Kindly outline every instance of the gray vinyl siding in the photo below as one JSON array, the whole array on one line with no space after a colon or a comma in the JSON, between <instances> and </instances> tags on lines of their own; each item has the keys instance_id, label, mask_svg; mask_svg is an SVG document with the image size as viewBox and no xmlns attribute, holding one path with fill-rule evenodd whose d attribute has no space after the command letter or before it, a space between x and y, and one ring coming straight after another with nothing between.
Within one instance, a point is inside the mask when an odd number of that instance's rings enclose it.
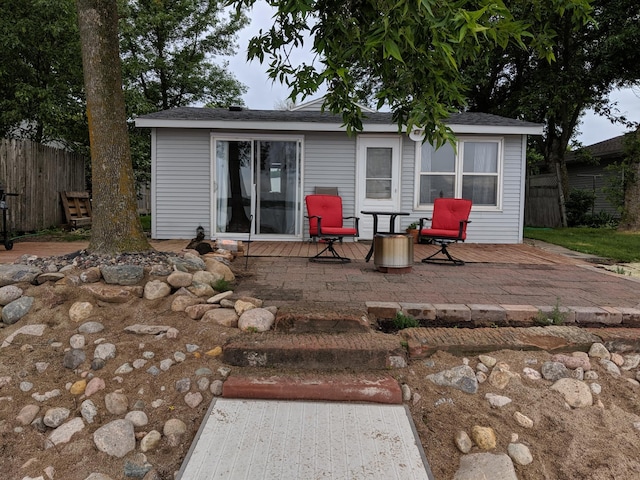
<instances>
[{"instance_id":1,"label":"gray vinyl siding","mask_svg":"<svg viewBox=\"0 0 640 480\"><path fill-rule=\"evenodd\" d=\"M207 129L162 129L158 128L155 137L155 156L152 171L154 187L152 209L152 238L163 239L179 238L186 239L194 237L196 228L200 225L204 226L207 237L211 234L210 147L211 131ZM302 156L303 190L303 215L306 215L304 196L314 193L315 186L336 187L343 200L344 216L354 216L356 201L356 138L348 136L344 133L311 133L304 134ZM522 182L524 165L521 135L504 136L504 153L502 199L502 208L498 211L472 209L467 241L473 243L518 243L522 241ZM431 217L431 210L416 210L414 193L416 172L415 143L403 135L401 150L401 210L410 212L409 216L400 218L402 228L421 217ZM304 238L308 238L308 222L302 218L302 233ZM283 135L295 133L283 131Z\"/></svg>"},{"instance_id":2,"label":"gray vinyl siding","mask_svg":"<svg viewBox=\"0 0 640 480\"><path fill-rule=\"evenodd\" d=\"M338 133L334 134L306 134L305 138L303 191L305 196L314 193L316 186L327 187L337 187L343 202L343 212L345 216L355 216L356 154L356 142L355 137L349 137L345 134ZM307 236L307 224L305 220L303 230Z\"/></svg>"},{"instance_id":3,"label":"gray vinyl siding","mask_svg":"<svg viewBox=\"0 0 640 480\"><path fill-rule=\"evenodd\" d=\"M524 161L522 157L522 137L518 135L504 136L504 155L502 201L502 209L498 211L485 211L472 209L467 234L467 242L474 243L521 243L522 202L521 197L522 180ZM416 210L414 205L415 199L414 193L416 172L415 143L404 136L402 151L402 183L401 210L411 212L410 216L401 218L403 228L421 217L431 217L432 210Z\"/></svg>"},{"instance_id":4,"label":"gray vinyl siding","mask_svg":"<svg viewBox=\"0 0 640 480\"><path fill-rule=\"evenodd\" d=\"M605 212L615 217L619 217L620 213L615 206L608 201L605 189L609 186L609 182L622 173L605 169L610 163L602 159L598 165L594 165L581 163L568 164L568 178L570 188L584 190L591 192L595 190L596 196L593 211L596 215L601 212Z\"/></svg>"},{"instance_id":5,"label":"gray vinyl siding","mask_svg":"<svg viewBox=\"0 0 640 480\"><path fill-rule=\"evenodd\" d=\"M195 237L197 227L202 224L208 237L211 231L210 224L211 213L210 206L210 134L208 130L188 129L156 129L156 156L153 167L155 190L154 201L152 205L153 239L187 239Z\"/></svg>"}]
</instances>

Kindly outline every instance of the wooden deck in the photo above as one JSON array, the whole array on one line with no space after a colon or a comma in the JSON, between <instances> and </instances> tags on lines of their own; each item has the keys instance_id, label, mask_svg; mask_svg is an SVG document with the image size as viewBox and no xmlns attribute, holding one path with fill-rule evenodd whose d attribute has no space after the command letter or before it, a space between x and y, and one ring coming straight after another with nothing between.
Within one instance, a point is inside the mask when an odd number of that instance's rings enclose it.
<instances>
[{"instance_id":1,"label":"wooden deck","mask_svg":"<svg viewBox=\"0 0 640 480\"><path fill-rule=\"evenodd\" d=\"M584 260L555 253L525 244L485 244L459 243L449 247L451 254L469 263L541 264L584 264ZM283 242L257 241L244 245L244 253L252 257L312 257L323 248L324 244L309 242ZM341 244L335 244L337 251L343 256L356 260L363 260L369 250L371 243L363 241L359 242L345 242ZM424 245L414 244L414 261L418 262L436 251L438 247L434 245Z\"/></svg>"}]
</instances>

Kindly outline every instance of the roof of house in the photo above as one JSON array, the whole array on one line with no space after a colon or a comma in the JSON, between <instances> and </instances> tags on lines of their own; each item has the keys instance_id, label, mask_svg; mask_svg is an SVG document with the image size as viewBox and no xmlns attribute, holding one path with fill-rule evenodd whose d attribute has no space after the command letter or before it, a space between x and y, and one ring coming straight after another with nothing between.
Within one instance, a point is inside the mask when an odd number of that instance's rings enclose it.
<instances>
[{"instance_id":1,"label":"roof of house","mask_svg":"<svg viewBox=\"0 0 640 480\"><path fill-rule=\"evenodd\" d=\"M625 149L624 140L627 134L623 134L579 149L567 153L566 158L566 162L580 163L594 157L601 159L612 159L622 157ZM588 154L587 156L580 154L584 152Z\"/></svg>"},{"instance_id":2,"label":"roof of house","mask_svg":"<svg viewBox=\"0 0 640 480\"><path fill-rule=\"evenodd\" d=\"M144 115L136 119L136 126L151 128L195 128L261 130L334 131L344 131L343 121L340 115L318 111L227 109L199 107L181 107ZM486 133L541 134L543 125L484 113L472 112L453 113L446 122L455 133ZM364 132L380 132L397 133L397 127L390 112L380 112L368 113L364 112L363 117Z\"/></svg>"}]
</instances>

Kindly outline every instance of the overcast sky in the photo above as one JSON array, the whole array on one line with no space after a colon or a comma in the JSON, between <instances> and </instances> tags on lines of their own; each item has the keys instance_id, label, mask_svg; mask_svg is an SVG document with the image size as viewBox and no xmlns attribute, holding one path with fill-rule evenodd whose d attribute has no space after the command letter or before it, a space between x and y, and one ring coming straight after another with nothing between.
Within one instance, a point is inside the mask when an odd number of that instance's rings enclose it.
<instances>
[{"instance_id":1,"label":"overcast sky","mask_svg":"<svg viewBox=\"0 0 640 480\"><path fill-rule=\"evenodd\" d=\"M248 92L243 96L246 106L251 109L274 109L289 96L287 87L277 82L273 83L266 75L267 64L263 65L256 61L249 63L246 59L246 49L250 38L258 34L259 30L270 27L271 23L272 9L262 2L258 2L250 13L252 23L240 32L238 54L228 59L229 63L229 70L235 74L236 78L248 87ZM613 125L607 119L597 116L589 111L583 120L578 139L583 145L590 145L625 133L626 129L619 125ZM640 88L634 90L629 89L615 92L611 99L618 102L618 109L631 120L640 122ZM293 61L311 61L310 55L303 51L297 51L292 54ZM319 92L314 98L319 98L323 92Z\"/></svg>"}]
</instances>

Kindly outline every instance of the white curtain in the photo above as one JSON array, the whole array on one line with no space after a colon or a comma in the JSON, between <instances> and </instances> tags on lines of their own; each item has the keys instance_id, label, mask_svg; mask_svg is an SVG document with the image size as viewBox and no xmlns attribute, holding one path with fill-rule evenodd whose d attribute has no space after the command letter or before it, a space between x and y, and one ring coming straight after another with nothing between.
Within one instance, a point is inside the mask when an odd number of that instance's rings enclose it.
<instances>
[{"instance_id":1,"label":"white curtain","mask_svg":"<svg viewBox=\"0 0 640 480\"><path fill-rule=\"evenodd\" d=\"M465 158L472 160L472 165L465 165L466 172L483 173L497 173L497 144L493 142L473 142L473 157L469 158L465 150ZM471 200L477 204L492 205L496 203L495 192L495 176L469 176L468 179L472 182L471 193Z\"/></svg>"},{"instance_id":2,"label":"white curtain","mask_svg":"<svg viewBox=\"0 0 640 480\"><path fill-rule=\"evenodd\" d=\"M225 232L229 219L228 204L229 188L230 190L229 179L229 146L228 141L216 141L216 176L215 189L217 205L217 217L216 232Z\"/></svg>"}]
</instances>

